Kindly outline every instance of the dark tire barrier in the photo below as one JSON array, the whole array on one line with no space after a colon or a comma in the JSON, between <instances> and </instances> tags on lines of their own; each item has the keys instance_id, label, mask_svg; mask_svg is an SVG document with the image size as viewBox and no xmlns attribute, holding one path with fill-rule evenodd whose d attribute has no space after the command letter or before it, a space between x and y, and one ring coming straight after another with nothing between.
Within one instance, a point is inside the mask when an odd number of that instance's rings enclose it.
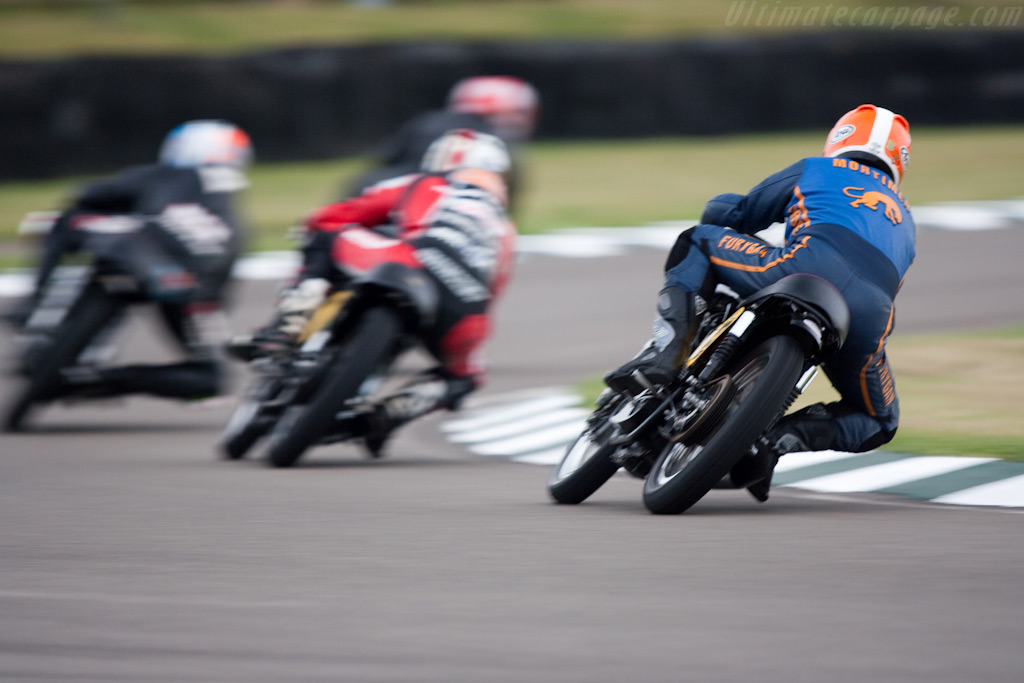
<instances>
[{"instance_id":1,"label":"dark tire barrier","mask_svg":"<svg viewBox=\"0 0 1024 683\"><path fill-rule=\"evenodd\" d=\"M861 102L874 102L906 114L915 125L952 125L1024 121L1024 34L1018 31L868 31L651 42L423 43L290 49L228 57L99 57L43 61L0 61L0 180L99 172L154 159L162 136L177 123L192 118L227 118L251 132L259 159L266 161L331 158L364 152L416 112L440 106L453 82L468 75L498 73L522 76L536 85L544 102L538 137L548 139L646 137L828 128L838 115Z\"/></svg>"}]
</instances>

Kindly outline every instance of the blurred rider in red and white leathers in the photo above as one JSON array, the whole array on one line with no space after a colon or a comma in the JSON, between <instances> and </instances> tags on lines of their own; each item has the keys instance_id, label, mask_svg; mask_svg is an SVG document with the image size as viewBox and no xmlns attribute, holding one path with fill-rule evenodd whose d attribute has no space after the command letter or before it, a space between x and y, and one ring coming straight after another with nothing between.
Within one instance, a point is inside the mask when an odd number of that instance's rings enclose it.
<instances>
[{"instance_id":1,"label":"blurred rider in red and white leathers","mask_svg":"<svg viewBox=\"0 0 1024 683\"><path fill-rule=\"evenodd\" d=\"M424 335L423 344L442 364L398 395L385 399L368 428L367 443L375 454L393 428L439 408L456 409L463 398L482 382L484 374L481 346L490 334L490 307L508 282L512 266L516 231L505 210L509 155L505 144L495 136L464 129L447 132L431 145L422 161L422 171L378 184L352 199L320 208L305 220L310 234L303 252L301 280L281 293L274 322L250 336L237 339L232 348L241 357L268 352L294 342L332 284L357 276L383 262L397 262L423 269L437 284L442 299L437 319Z\"/></svg>"},{"instance_id":2,"label":"blurred rider in red and white leathers","mask_svg":"<svg viewBox=\"0 0 1024 683\"><path fill-rule=\"evenodd\" d=\"M367 188L384 180L420 171L420 164L430 144L447 131L455 129L469 129L498 136L509 146L513 159L506 175L510 207L514 206L517 189L520 185L515 149L532 138L537 121L539 108L539 97L534 87L524 80L511 76L476 76L461 80L450 90L445 108L423 112L408 121L373 154L377 167L357 180L350 194L358 194Z\"/></svg>"}]
</instances>

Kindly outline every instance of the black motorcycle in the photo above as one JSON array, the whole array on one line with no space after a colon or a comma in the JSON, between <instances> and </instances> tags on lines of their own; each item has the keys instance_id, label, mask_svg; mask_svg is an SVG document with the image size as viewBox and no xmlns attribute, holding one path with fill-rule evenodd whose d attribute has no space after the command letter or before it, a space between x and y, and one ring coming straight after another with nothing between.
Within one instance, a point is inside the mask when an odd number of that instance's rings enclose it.
<instances>
[{"instance_id":1,"label":"black motorcycle","mask_svg":"<svg viewBox=\"0 0 1024 683\"><path fill-rule=\"evenodd\" d=\"M267 439L266 462L276 467L291 467L312 446L366 438L365 419L373 398L389 376L398 357L419 344L419 332L433 322L439 305L437 286L422 270L397 263L383 263L364 276L353 279L330 294L312 316L294 349L249 360L255 378L223 430L219 445L224 458L240 459L265 435Z\"/></svg>"},{"instance_id":2,"label":"black motorcycle","mask_svg":"<svg viewBox=\"0 0 1024 683\"><path fill-rule=\"evenodd\" d=\"M97 398L95 377L117 349L112 341L129 308L141 304L182 304L190 299L200 286L193 271L204 268L204 259L216 261L223 268L222 257L188 254L188 247L205 248L203 244L185 246L161 226L159 220L130 215L78 216L75 221L59 222L60 228L69 232L78 264L63 263L49 271L36 297L23 309L5 316L17 327L14 373L23 379L5 410L3 428L10 432L22 430L33 410L59 400ZM53 214L45 231L58 224L59 215Z\"/></svg>"},{"instance_id":3,"label":"black motorcycle","mask_svg":"<svg viewBox=\"0 0 1024 683\"><path fill-rule=\"evenodd\" d=\"M660 387L648 383L634 395L604 391L585 427L550 476L548 489L557 503L578 504L590 496L621 468L643 481L643 502L652 513L673 514L685 512L715 487L738 488L746 486L768 460L771 447L765 436L814 378L823 359L842 346L849 328L849 311L843 296L828 282L810 274L791 275L743 300L720 286L701 319L693 349L674 380Z\"/></svg>"}]
</instances>

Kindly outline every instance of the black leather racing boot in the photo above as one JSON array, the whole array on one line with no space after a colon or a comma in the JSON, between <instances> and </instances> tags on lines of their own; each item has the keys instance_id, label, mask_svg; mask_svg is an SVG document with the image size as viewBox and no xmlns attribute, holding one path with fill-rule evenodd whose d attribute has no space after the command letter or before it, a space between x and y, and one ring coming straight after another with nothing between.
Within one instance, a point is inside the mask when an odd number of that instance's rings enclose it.
<instances>
[{"instance_id":1,"label":"black leather racing boot","mask_svg":"<svg viewBox=\"0 0 1024 683\"><path fill-rule=\"evenodd\" d=\"M833 417L826 406L819 403L807 407L783 418L768 434L766 438L771 448L743 459L733 469L730 475L735 485L745 487L754 498L761 502L767 501L774 469L780 457L786 453L829 450L835 442L836 432Z\"/></svg>"},{"instance_id":2,"label":"black leather racing boot","mask_svg":"<svg viewBox=\"0 0 1024 683\"><path fill-rule=\"evenodd\" d=\"M643 390L643 385L633 376L637 371L650 383L656 385L664 384L673 378L678 371L682 356L692 342L697 320L694 310L695 294L671 285L660 292L651 340L639 354L623 365L605 375L604 382L615 391L636 394Z\"/></svg>"},{"instance_id":3,"label":"black leather racing boot","mask_svg":"<svg viewBox=\"0 0 1024 683\"><path fill-rule=\"evenodd\" d=\"M237 335L227 343L226 352L231 356L239 360L248 361L287 350L294 346L313 314L324 300L330 288L330 284L326 279L310 278L284 289L280 292L272 321L248 334Z\"/></svg>"}]
</instances>

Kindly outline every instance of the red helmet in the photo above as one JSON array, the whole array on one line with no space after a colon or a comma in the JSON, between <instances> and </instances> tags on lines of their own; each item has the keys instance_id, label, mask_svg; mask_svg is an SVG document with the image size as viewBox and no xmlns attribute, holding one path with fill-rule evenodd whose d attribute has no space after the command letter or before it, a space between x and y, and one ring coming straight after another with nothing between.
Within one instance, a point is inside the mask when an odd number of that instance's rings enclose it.
<instances>
[{"instance_id":1,"label":"red helmet","mask_svg":"<svg viewBox=\"0 0 1024 683\"><path fill-rule=\"evenodd\" d=\"M449 94L448 107L451 111L477 114L488 118L500 136L510 141L522 141L531 138L535 126L539 104L539 98L533 86L521 79L509 76L480 76L465 79L457 83Z\"/></svg>"},{"instance_id":2,"label":"red helmet","mask_svg":"<svg viewBox=\"0 0 1024 683\"><path fill-rule=\"evenodd\" d=\"M822 156L830 157L845 156L882 162L891 173L894 181L899 184L909 164L911 151L911 138L907 119L887 109L868 104L864 104L847 113L838 120L828 135Z\"/></svg>"}]
</instances>

